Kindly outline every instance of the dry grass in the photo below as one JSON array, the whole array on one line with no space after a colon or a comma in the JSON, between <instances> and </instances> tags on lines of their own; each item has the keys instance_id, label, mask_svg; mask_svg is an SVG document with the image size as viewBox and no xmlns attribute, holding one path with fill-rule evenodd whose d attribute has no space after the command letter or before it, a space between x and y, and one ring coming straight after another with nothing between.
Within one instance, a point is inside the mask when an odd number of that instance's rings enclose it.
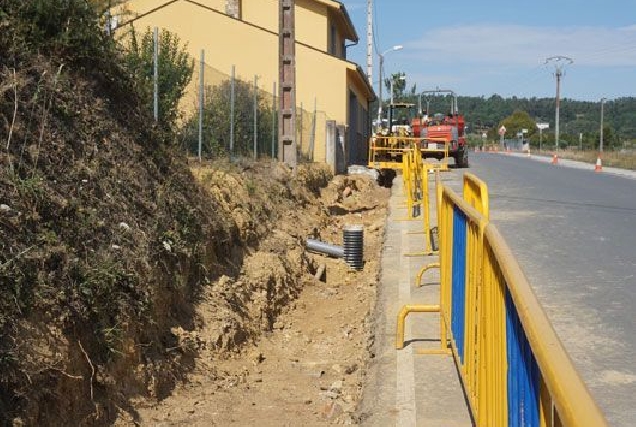
<instances>
[{"instance_id":1,"label":"dry grass","mask_svg":"<svg viewBox=\"0 0 636 427\"><path fill-rule=\"evenodd\" d=\"M627 151L623 152L615 151L607 151L602 153L601 157L603 166L636 170L636 151ZM563 150L559 152L559 157L588 163L595 164L598 155L598 151L581 151Z\"/></svg>"}]
</instances>

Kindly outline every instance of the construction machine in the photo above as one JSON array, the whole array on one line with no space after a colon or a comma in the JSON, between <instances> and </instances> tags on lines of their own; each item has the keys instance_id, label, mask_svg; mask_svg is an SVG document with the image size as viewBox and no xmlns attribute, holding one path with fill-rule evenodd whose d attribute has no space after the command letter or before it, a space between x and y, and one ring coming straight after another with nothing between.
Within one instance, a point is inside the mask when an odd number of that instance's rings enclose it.
<instances>
[{"instance_id":1,"label":"construction machine","mask_svg":"<svg viewBox=\"0 0 636 427\"><path fill-rule=\"evenodd\" d=\"M415 149L417 140L413 138L413 134L411 126L412 121L416 114L415 105L408 103L392 103L388 105L387 118L376 124L376 131L372 137L369 146L369 167L378 170L379 174L379 180L382 185L391 183L393 179L396 175L396 171L401 170L403 166L403 156L405 152Z\"/></svg>"},{"instance_id":2,"label":"construction machine","mask_svg":"<svg viewBox=\"0 0 636 427\"><path fill-rule=\"evenodd\" d=\"M426 147L421 148L436 148L425 155L430 157L442 160L445 155L438 150L442 146L437 140L447 140L448 150L447 156L454 157L456 167L461 168L465 168L469 166L468 157L468 151L465 136L465 121L463 115L459 114L457 103L457 95L451 90L439 90L425 91L420 94L435 94L446 93L451 95L452 99L451 111L447 115L439 114L429 115L428 110L424 115L421 111L419 116L414 118L411 123L411 129L414 135L419 137L426 141Z\"/></svg>"}]
</instances>

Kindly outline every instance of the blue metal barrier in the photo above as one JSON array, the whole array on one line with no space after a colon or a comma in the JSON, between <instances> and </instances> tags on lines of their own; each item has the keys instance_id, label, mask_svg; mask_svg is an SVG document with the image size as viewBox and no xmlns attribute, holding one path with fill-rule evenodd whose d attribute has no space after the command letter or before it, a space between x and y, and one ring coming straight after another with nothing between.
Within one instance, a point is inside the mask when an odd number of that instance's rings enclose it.
<instances>
[{"instance_id":1,"label":"blue metal barrier","mask_svg":"<svg viewBox=\"0 0 636 427\"><path fill-rule=\"evenodd\" d=\"M539 415L541 378L536 360L522 326L515 306L509 291L506 289L506 335L508 372L507 376L508 386L508 427L540 427Z\"/></svg>"},{"instance_id":2,"label":"blue metal barrier","mask_svg":"<svg viewBox=\"0 0 636 427\"><path fill-rule=\"evenodd\" d=\"M464 335L465 331L466 267L466 215L456 206L453 207L453 234L452 275L452 292L451 327L461 364L464 365Z\"/></svg>"}]
</instances>

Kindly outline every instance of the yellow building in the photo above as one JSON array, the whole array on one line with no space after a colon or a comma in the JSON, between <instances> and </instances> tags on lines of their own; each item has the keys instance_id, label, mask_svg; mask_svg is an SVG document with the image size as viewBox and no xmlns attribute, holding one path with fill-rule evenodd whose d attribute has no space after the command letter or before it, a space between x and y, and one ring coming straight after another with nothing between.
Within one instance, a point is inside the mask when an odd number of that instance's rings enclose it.
<instances>
[{"instance_id":1,"label":"yellow building","mask_svg":"<svg viewBox=\"0 0 636 427\"><path fill-rule=\"evenodd\" d=\"M367 154L369 104L375 97L372 87L358 65L346 59L346 42L358 43L358 35L343 4L333 0L296 0L296 106L302 104L306 110L312 110L315 102L318 110L326 113L318 117L313 157L315 161L325 162L326 120L332 120L345 129L345 143L350 163L365 163ZM278 82L278 24L279 0L130 0L123 5L131 13L135 28L158 27L175 33L185 42L192 57L198 59L201 49L205 50L207 64L228 74L234 64L238 76L249 82L258 74L261 89L272 91L272 82Z\"/></svg>"}]
</instances>

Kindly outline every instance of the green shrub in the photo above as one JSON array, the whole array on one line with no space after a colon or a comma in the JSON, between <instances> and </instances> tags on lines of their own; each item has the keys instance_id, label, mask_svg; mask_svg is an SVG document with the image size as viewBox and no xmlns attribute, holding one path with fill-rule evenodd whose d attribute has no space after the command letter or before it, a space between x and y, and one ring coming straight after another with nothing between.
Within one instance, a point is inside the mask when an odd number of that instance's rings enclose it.
<instances>
[{"instance_id":1,"label":"green shrub","mask_svg":"<svg viewBox=\"0 0 636 427\"><path fill-rule=\"evenodd\" d=\"M182 45L178 36L164 29L159 36L158 70L159 122L163 127L169 129L173 128L179 116L178 106L192 77L194 68L194 62L189 56L186 50L186 46ZM153 31L148 27L140 39L134 28L130 34L130 44L126 50L124 56L125 62L134 79L137 83L148 112L153 110L153 85L154 65L153 61L154 51Z\"/></svg>"}]
</instances>

